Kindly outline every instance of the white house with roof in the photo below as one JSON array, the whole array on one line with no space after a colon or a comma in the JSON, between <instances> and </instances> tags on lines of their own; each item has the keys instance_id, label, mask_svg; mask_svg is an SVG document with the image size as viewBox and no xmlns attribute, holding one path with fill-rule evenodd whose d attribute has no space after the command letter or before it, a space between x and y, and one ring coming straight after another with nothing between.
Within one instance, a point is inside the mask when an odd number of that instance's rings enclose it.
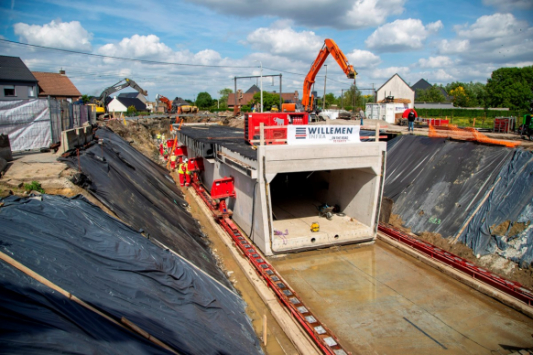
<instances>
[{"instance_id":1,"label":"white house with roof","mask_svg":"<svg viewBox=\"0 0 533 355\"><path fill-rule=\"evenodd\" d=\"M378 103L387 101L389 100L384 100L389 97L393 97L395 100L390 102L397 102L406 103L411 109L414 106L415 92L398 74L394 74L394 75L378 89L376 95L376 99Z\"/></svg>"}]
</instances>

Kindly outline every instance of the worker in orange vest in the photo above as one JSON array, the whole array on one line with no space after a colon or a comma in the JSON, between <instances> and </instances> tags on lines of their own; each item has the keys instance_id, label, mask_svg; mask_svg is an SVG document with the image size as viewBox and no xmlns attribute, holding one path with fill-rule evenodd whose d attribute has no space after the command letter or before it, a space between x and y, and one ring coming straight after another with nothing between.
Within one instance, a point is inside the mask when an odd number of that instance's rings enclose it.
<instances>
[{"instance_id":1,"label":"worker in orange vest","mask_svg":"<svg viewBox=\"0 0 533 355\"><path fill-rule=\"evenodd\" d=\"M187 165L187 160L186 158L179 164L178 168L178 172L179 176L180 186L183 187L185 186L185 176L188 172ZM190 179L189 175L187 175L187 186L189 185Z\"/></svg>"}]
</instances>

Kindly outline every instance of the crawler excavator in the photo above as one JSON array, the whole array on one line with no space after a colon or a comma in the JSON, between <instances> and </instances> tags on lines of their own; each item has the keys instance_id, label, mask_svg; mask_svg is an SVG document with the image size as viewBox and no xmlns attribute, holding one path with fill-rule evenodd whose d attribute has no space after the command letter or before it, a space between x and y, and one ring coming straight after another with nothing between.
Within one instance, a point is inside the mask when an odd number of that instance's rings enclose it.
<instances>
[{"instance_id":1,"label":"crawler excavator","mask_svg":"<svg viewBox=\"0 0 533 355\"><path fill-rule=\"evenodd\" d=\"M352 65L350 65L346 57L334 41L330 39L326 39L323 46L311 67L304 81L303 88L303 95L301 105L292 103L282 104L282 112L259 113L245 114L245 140L251 144L259 140L259 129L261 122L269 129L265 131L265 138L270 142L266 144L282 144L287 134L287 130L281 127L288 125L306 125L309 121L313 121L316 115L316 108L314 104L314 97L311 93L311 89L315 81L316 76L322 67L329 54L332 55L349 79L354 79L354 83L357 74ZM274 126L280 126L276 129L273 129Z\"/></svg>"},{"instance_id":2,"label":"crawler excavator","mask_svg":"<svg viewBox=\"0 0 533 355\"><path fill-rule=\"evenodd\" d=\"M103 90L99 97L95 99L96 103L96 112L99 116L103 115L104 117L107 112L106 100L110 95L127 87L131 87L136 90L143 95L145 96L149 95L147 91L142 89L136 82L128 78L126 78Z\"/></svg>"}]
</instances>

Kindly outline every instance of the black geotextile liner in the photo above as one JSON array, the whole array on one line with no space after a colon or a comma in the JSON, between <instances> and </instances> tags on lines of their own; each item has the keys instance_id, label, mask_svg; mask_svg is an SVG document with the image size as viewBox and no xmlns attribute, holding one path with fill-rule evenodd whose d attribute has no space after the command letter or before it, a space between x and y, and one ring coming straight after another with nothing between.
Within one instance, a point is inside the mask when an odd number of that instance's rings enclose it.
<instances>
[{"instance_id":1,"label":"black geotextile liner","mask_svg":"<svg viewBox=\"0 0 533 355\"><path fill-rule=\"evenodd\" d=\"M247 158L253 160L257 160L257 151L253 149L251 145L246 142L244 138L244 129L217 125L209 125L207 126L194 126L182 127L179 132L179 134L183 135L204 146L204 150L215 148L218 145L238 153ZM184 143L189 147L195 145L185 139L183 143Z\"/></svg>"},{"instance_id":2,"label":"black geotextile liner","mask_svg":"<svg viewBox=\"0 0 533 355\"><path fill-rule=\"evenodd\" d=\"M86 179L81 182L84 187L122 220L137 230L143 230L151 239L155 239L173 250L198 267L229 287L230 283L218 268L197 222L186 209L187 204L181 192L166 170L149 159L136 150L127 142L110 130L106 128L96 130L96 136L103 140L103 144L95 144L84 150L80 150L79 161L75 151L69 158L60 158L76 170L80 164L83 175Z\"/></svg>"},{"instance_id":3,"label":"black geotextile liner","mask_svg":"<svg viewBox=\"0 0 533 355\"><path fill-rule=\"evenodd\" d=\"M518 263L525 268L533 262L533 229L531 225L533 221L533 154L519 149L514 151L512 158L501 170L492 191L488 190L486 194L490 192L487 199L474 216L461 236L460 240L473 249L476 254L496 253Z\"/></svg>"},{"instance_id":4,"label":"black geotextile liner","mask_svg":"<svg viewBox=\"0 0 533 355\"><path fill-rule=\"evenodd\" d=\"M448 140L414 136L401 136L394 139L388 144L386 176L384 195L394 200L393 213L400 215L404 222L414 233L429 232L439 233L444 237L454 237L459 231L469 215L473 211L497 178L501 168L510 160L513 154L512 149L469 142L457 142Z\"/></svg>"},{"instance_id":5,"label":"black geotextile liner","mask_svg":"<svg viewBox=\"0 0 533 355\"><path fill-rule=\"evenodd\" d=\"M127 225L108 215L81 196L71 198L43 195L42 199L22 198L11 196L3 200L4 206L0 208L0 250L50 281L117 320L124 317L182 354L262 354L249 319L244 312L245 304L238 295L180 257L155 245ZM164 351L75 305L66 298L39 285L0 261L1 288L0 294L0 352L15 353L58 353L71 351L77 353L155 354Z\"/></svg>"}]
</instances>

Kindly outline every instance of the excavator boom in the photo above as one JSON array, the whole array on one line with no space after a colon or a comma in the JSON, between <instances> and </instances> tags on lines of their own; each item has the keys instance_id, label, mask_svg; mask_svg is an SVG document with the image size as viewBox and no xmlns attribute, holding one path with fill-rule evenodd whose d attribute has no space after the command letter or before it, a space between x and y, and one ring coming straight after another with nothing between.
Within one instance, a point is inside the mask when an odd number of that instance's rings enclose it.
<instances>
[{"instance_id":1,"label":"excavator boom","mask_svg":"<svg viewBox=\"0 0 533 355\"><path fill-rule=\"evenodd\" d=\"M159 101L165 104L166 106L166 113L172 113L172 103L169 99L164 96L158 94L157 96L156 94L156 101Z\"/></svg>"},{"instance_id":2,"label":"excavator boom","mask_svg":"<svg viewBox=\"0 0 533 355\"><path fill-rule=\"evenodd\" d=\"M114 93L123 89L127 87L131 87L136 90L143 95L145 96L149 95L147 91L142 89L136 82L128 78L126 78L103 90L98 99L102 107L104 112L107 110L105 102L107 97Z\"/></svg>"},{"instance_id":3,"label":"excavator boom","mask_svg":"<svg viewBox=\"0 0 533 355\"><path fill-rule=\"evenodd\" d=\"M302 103L306 111L311 110L313 105L313 97L310 95L312 86L314 84L316 76L322 67L329 54L333 56L347 77L354 80L357 74L352 65L350 65L346 57L334 41L330 39L326 39L323 46L313 64L304 81Z\"/></svg>"}]
</instances>

